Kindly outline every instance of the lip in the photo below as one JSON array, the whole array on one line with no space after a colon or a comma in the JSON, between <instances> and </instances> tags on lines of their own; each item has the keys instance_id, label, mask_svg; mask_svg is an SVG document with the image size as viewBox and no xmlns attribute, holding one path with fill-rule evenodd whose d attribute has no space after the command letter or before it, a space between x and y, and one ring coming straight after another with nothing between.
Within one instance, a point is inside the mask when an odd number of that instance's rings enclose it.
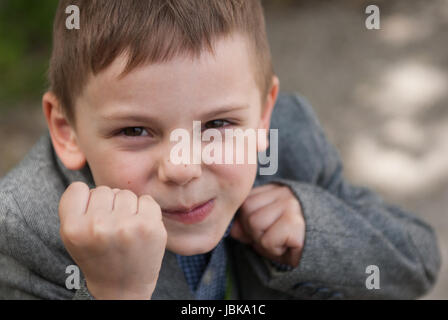
<instances>
[{"instance_id":1,"label":"lip","mask_svg":"<svg viewBox=\"0 0 448 320\"><path fill-rule=\"evenodd\" d=\"M182 214L187 213L194 210L210 201L212 199L205 201L196 204L192 206L188 207L181 206L167 209L162 209L164 212L176 214Z\"/></svg>"},{"instance_id":2,"label":"lip","mask_svg":"<svg viewBox=\"0 0 448 320\"><path fill-rule=\"evenodd\" d=\"M210 214L214 207L215 199L213 198L201 204L195 206L191 209L181 208L176 208L176 210L162 210L162 214L167 218L181 222L185 224L191 224L200 222L204 220Z\"/></svg>"}]
</instances>

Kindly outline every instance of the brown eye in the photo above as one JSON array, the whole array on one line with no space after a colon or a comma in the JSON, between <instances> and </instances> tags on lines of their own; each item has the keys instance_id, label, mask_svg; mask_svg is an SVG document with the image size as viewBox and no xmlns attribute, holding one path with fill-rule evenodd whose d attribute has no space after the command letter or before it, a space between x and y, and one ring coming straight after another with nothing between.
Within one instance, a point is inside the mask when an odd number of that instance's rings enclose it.
<instances>
[{"instance_id":1,"label":"brown eye","mask_svg":"<svg viewBox=\"0 0 448 320\"><path fill-rule=\"evenodd\" d=\"M142 127L129 127L124 129L123 128L122 133L126 136L138 136L149 135L147 134L146 130ZM145 132L146 132L146 134L144 134Z\"/></svg>"},{"instance_id":2,"label":"brown eye","mask_svg":"<svg viewBox=\"0 0 448 320\"><path fill-rule=\"evenodd\" d=\"M218 119L210 121L205 124L205 129L216 128L224 127L226 122L228 124L230 124L231 123L227 121L222 119Z\"/></svg>"}]
</instances>

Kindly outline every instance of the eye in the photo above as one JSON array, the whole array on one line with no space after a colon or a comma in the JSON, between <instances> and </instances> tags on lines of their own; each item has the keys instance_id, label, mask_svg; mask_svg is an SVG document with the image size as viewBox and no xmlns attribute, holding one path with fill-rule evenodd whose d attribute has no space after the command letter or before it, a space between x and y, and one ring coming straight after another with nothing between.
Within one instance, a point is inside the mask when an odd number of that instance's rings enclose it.
<instances>
[{"instance_id":1,"label":"eye","mask_svg":"<svg viewBox=\"0 0 448 320\"><path fill-rule=\"evenodd\" d=\"M204 125L205 129L216 128L220 128L225 126L225 123L230 124L232 124L229 121L221 119L217 119L215 120L209 121Z\"/></svg>"},{"instance_id":2,"label":"eye","mask_svg":"<svg viewBox=\"0 0 448 320\"><path fill-rule=\"evenodd\" d=\"M122 129L121 132L119 132L126 136L130 137L147 136L148 134L147 130L142 127L129 127Z\"/></svg>"}]
</instances>

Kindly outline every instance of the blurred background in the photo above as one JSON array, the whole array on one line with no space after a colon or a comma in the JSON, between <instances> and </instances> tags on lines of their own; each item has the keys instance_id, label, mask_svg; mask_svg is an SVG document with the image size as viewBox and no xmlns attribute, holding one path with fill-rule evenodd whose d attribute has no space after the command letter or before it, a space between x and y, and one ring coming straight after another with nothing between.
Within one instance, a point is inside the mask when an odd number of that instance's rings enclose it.
<instances>
[{"instance_id":1,"label":"blurred background","mask_svg":"<svg viewBox=\"0 0 448 320\"><path fill-rule=\"evenodd\" d=\"M339 150L345 166L345 175L351 182L373 188L387 200L415 213L436 229L442 254L443 264L437 284L423 299L448 299L448 45L448 0L392 0L374 1L352 0L264 0L267 26L275 70L280 79L282 92L299 92L311 102L330 140ZM17 164L46 129L40 103L41 96L47 86L46 72L50 55L52 18L58 0L31 1L27 0L0 0L0 177ZM365 9L370 3L380 7L380 30L368 30L365 26L366 14Z\"/></svg>"}]
</instances>

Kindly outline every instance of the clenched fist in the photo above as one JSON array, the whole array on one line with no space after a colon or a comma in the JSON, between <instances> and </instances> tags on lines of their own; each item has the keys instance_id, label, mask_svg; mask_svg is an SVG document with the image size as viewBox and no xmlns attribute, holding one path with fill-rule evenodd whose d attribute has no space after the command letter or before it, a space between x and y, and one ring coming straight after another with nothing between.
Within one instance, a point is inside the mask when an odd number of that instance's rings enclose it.
<instances>
[{"instance_id":1,"label":"clenched fist","mask_svg":"<svg viewBox=\"0 0 448 320\"><path fill-rule=\"evenodd\" d=\"M305 231L305 223L300 204L299 202L288 187L275 184L268 184L252 189L249 195L241 207L239 216L235 218L231 231L231 236L244 243L249 244L261 255L271 260L296 267L299 263L304 243Z\"/></svg>"},{"instance_id":2,"label":"clenched fist","mask_svg":"<svg viewBox=\"0 0 448 320\"><path fill-rule=\"evenodd\" d=\"M59 205L59 215L61 224L60 233L67 250L84 274L89 292L97 299L150 299L156 285L167 240L167 233L163 223L161 209L154 199L148 195L137 196L129 190L110 189L109 187L101 186L91 190L83 182L75 182L70 185L62 196Z\"/></svg>"}]
</instances>

